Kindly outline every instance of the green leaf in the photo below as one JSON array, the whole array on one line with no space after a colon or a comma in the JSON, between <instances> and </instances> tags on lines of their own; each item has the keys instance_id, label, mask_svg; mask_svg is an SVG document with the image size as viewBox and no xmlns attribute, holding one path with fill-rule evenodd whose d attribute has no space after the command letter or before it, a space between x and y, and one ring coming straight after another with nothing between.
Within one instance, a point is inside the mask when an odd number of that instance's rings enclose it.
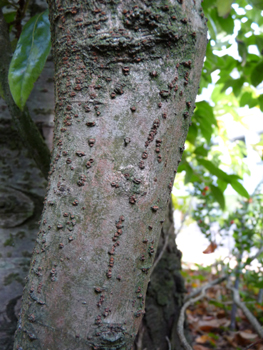
<instances>
[{"instance_id":1,"label":"green leaf","mask_svg":"<svg viewBox=\"0 0 263 350\"><path fill-rule=\"evenodd\" d=\"M5 7L3 6L12 5L6 0L0 0L0 8Z\"/></svg>"},{"instance_id":2,"label":"green leaf","mask_svg":"<svg viewBox=\"0 0 263 350\"><path fill-rule=\"evenodd\" d=\"M252 7L256 7L262 10L263 10L263 5L262 0L247 0L247 1Z\"/></svg>"},{"instance_id":3,"label":"green leaf","mask_svg":"<svg viewBox=\"0 0 263 350\"><path fill-rule=\"evenodd\" d=\"M222 180L218 179L217 182L218 186L223 193L224 193L224 192L226 189L228 185L228 183Z\"/></svg>"},{"instance_id":4,"label":"green leaf","mask_svg":"<svg viewBox=\"0 0 263 350\"><path fill-rule=\"evenodd\" d=\"M261 60L254 68L252 71L251 76L251 81L252 83L255 87L259 85L263 80L263 61Z\"/></svg>"},{"instance_id":5,"label":"green leaf","mask_svg":"<svg viewBox=\"0 0 263 350\"><path fill-rule=\"evenodd\" d=\"M50 33L50 25L48 17L48 10L40 14L36 15L29 20L24 27L20 36L17 46L10 64L8 78L11 92L15 102L22 111L28 98L36 81L44 67L46 60L51 48Z\"/></svg>"},{"instance_id":6,"label":"green leaf","mask_svg":"<svg viewBox=\"0 0 263 350\"><path fill-rule=\"evenodd\" d=\"M228 18L223 18L218 16L217 20L223 30L228 34L233 34L234 30L234 21L232 17L230 16L226 17Z\"/></svg>"},{"instance_id":7,"label":"green leaf","mask_svg":"<svg viewBox=\"0 0 263 350\"><path fill-rule=\"evenodd\" d=\"M247 92L247 91L243 93L240 99L240 107L244 107L244 106L249 104L252 98L252 92Z\"/></svg>"},{"instance_id":8,"label":"green leaf","mask_svg":"<svg viewBox=\"0 0 263 350\"><path fill-rule=\"evenodd\" d=\"M263 37L262 35L258 35L256 36L255 37L255 41L259 51L261 54L262 56L263 52Z\"/></svg>"},{"instance_id":9,"label":"green leaf","mask_svg":"<svg viewBox=\"0 0 263 350\"><path fill-rule=\"evenodd\" d=\"M193 123L190 127L187 135L187 142L188 140L191 144L195 145L195 142L198 134L198 130L197 126Z\"/></svg>"},{"instance_id":10,"label":"green leaf","mask_svg":"<svg viewBox=\"0 0 263 350\"><path fill-rule=\"evenodd\" d=\"M231 178L230 180L229 175L217 167L210 161L203 159L198 158L198 160L199 164L203 165L211 174L216 176L220 179L226 182L227 183L231 183Z\"/></svg>"},{"instance_id":11,"label":"green leaf","mask_svg":"<svg viewBox=\"0 0 263 350\"><path fill-rule=\"evenodd\" d=\"M231 182L230 183L232 187L237 193L246 198L249 199L250 197L246 189L244 188L242 184L235 179L231 179Z\"/></svg>"},{"instance_id":12,"label":"green leaf","mask_svg":"<svg viewBox=\"0 0 263 350\"><path fill-rule=\"evenodd\" d=\"M190 182L193 174L193 170L191 166L187 163L186 162L186 167L185 169L186 173L184 181L184 184L186 184Z\"/></svg>"},{"instance_id":13,"label":"green leaf","mask_svg":"<svg viewBox=\"0 0 263 350\"><path fill-rule=\"evenodd\" d=\"M205 157L207 156L208 152L208 150L204 148L203 144L202 146L198 146L193 152L194 154L199 155Z\"/></svg>"},{"instance_id":14,"label":"green leaf","mask_svg":"<svg viewBox=\"0 0 263 350\"><path fill-rule=\"evenodd\" d=\"M222 210L226 209L225 208L225 199L223 193L220 188L213 185L210 185L211 192L213 195L215 199L219 204Z\"/></svg>"},{"instance_id":15,"label":"green leaf","mask_svg":"<svg viewBox=\"0 0 263 350\"><path fill-rule=\"evenodd\" d=\"M9 12L4 14L4 18L7 24L8 23L12 22L14 21L16 16L16 12Z\"/></svg>"},{"instance_id":16,"label":"green leaf","mask_svg":"<svg viewBox=\"0 0 263 350\"><path fill-rule=\"evenodd\" d=\"M217 0L217 5L218 15L222 17L227 17L231 10L231 7L233 0Z\"/></svg>"},{"instance_id":17,"label":"green leaf","mask_svg":"<svg viewBox=\"0 0 263 350\"><path fill-rule=\"evenodd\" d=\"M217 29L215 23L212 18L209 14L206 14L206 16L208 19L208 23L207 23L210 36L213 40L216 40L217 33Z\"/></svg>"},{"instance_id":18,"label":"green leaf","mask_svg":"<svg viewBox=\"0 0 263 350\"><path fill-rule=\"evenodd\" d=\"M259 104L261 112L262 110L263 112L263 94L259 96L258 99Z\"/></svg>"},{"instance_id":19,"label":"green leaf","mask_svg":"<svg viewBox=\"0 0 263 350\"><path fill-rule=\"evenodd\" d=\"M209 103L205 101L201 101L196 103L197 111L196 109L195 115L199 115L206 118L208 121L209 119L210 124L217 126L217 122L216 119L214 115L213 109L209 104Z\"/></svg>"},{"instance_id":20,"label":"green leaf","mask_svg":"<svg viewBox=\"0 0 263 350\"><path fill-rule=\"evenodd\" d=\"M242 59L242 64L245 65L247 54L247 47L245 42L244 41L237 38L236 37L236 41L238 46L238 52L240 56Z\"/></svg>"}]
</instances>

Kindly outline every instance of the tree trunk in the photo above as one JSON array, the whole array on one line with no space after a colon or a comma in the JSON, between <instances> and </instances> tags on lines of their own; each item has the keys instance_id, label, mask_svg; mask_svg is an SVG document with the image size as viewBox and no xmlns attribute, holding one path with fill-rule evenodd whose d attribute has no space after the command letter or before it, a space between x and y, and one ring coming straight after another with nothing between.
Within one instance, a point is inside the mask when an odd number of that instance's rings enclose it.
<instances>
[{"instance_id":1,"label":"tree trunk","mask_svg":"<svg viewBox=\"0 0 263 350\"><path fill-rule=\"evenodd\" d=\"M21 315L15 341L15 349L129 349L133 347L133 343L144 313L144 301L175 172L180 161L198 87L206 44L206 31L199 1L155 1L153 5L148 0L135 2L127 1L108 1L69 3L64 0L49 3L55 66L55 104L56 108L54 144L48 190L39 232L30 267L30 272L24 294Z\"/></svg>"},{"instance_id":2,"label":"tree trunk","mask_svg":"<svg viewBox=\"0 0 263 350\"><path fill-rule=\"evenodd\" d=\"M175 233L173 221L172 209L170 204L167 213L167 217L162 228L159 244L156 256L157 258L157 263L150 278L150 282L147 289L146 300L145 313L136 338L135 345L135 350L151 350L155 349L164 350L183 350L178 338L177 331L177 323L180 309L184 301L184 295L186 291L183 278L180 273L181 267L181 253L177 248L175 242Z\"/></svg>"}]
</instances>

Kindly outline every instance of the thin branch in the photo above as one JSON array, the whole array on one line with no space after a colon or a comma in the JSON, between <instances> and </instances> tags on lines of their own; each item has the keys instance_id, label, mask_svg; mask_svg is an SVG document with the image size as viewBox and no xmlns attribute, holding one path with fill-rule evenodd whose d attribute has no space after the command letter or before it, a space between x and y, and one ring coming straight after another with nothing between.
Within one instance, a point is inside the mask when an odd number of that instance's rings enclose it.
<instances>
[{"instance_id":1,"label":"thin branch","mask_svg":"<svg viewBox=\"0 0 263 350\"><path fill-rule=\"evenodd\" d=\"M169 336L164 337L166 338L168 345L168 350L171 350L171 343L169 338L167 337Z\"/></svg>"},{"instance_id":2,"label":"thin branch","mask_svg":"<svg viewBox=\"0 0 263 350\"><path fill-rule=\"evenodd\" d=\"M177 332L182 345L185 350L193 350L193 349L189 344L186 339L184 333L184 329L185 313L186 309L192 304L203 298L205 295L205 289L203 289L198 297L188 300L182 307L180 311L180 313L177 326Z\"/></svg>"},{"instance_id":3,"label":"thin branch","mask_svg":"<svg viewBox=\"0 0 263 350\"><path fill-rule=\"evenodd\" d=\"M165 238L165 242L160 253L154 263L152 269L153 272L154 270L162 257L168 244L170 234L168 233L170 232L168 232Z\"/></svg>"},{"instance_id":4,"label":"thin branch","mask_svg":"<svg viewBox=\"0 0 263 350\"><path fill-rule=\"evenodd\" d=\"M184 223L186 219L190 213L192 205L192 200L191 200L187 211L185 213L182 220L180 227L179 226L178 230L176 230L175 234L176 238L182 229L184 225Z\"/></svg>"},{"instance_id":5,"label":"thin branch","mask_svg":"<svg viewBox=\"0 0 263 350\"><path fill-rule=\"evenodd\" d=\"M205 297L205 293L207 289L215 285L220 283L225 280L226 280L227 276L223 276L223 277L217 279L211 282L210 282L202 287L197 289L194 291L188 296L184 299L186 300L180 311L180 313L177 326L177 332L180 340L184 349L187 350L193 350L192 348L187 341L184 335L184 330L185 312L188 307L204 297ZM199 295L196 297L194 296Z\"/></svg>"},{"instance_id":6,"label":"thin branch","mask_svg":"<svg viewBox=\"0 0 263 350\"><path fill-rule=\"evenodd\" d=\"M47 179L50 162L50 152L37 127L31 118L26 107L23 112L18 108L14 101L9 88L8 79L8 72L12 54L11 43L10 45L8 28L2 12L0 8L0 48L1 46L0 55L0 84L3 90L5 102L6 102L12 118L12 120L23 142L35 161L38 167Z\"/></svg>"},{"instance_id":7,"label":"thin branch","mask_svg":"<svg viewBox=\"0 0 263 350\"><path fill-rule=\"evenodd\" d=\"M263 329L262 327L254 316L249 310L244 303L240 300L240 296L238 290L233 287L232 288L228 282L227 288L232 291L233 295L233 300L236 305L241 309L248 320L258 335L262 338L263 338Z\"/></svg>"},{"instance_id":8,"label":"thin branch","mask_svg":"<svg viewBox=\"0 0 263 350\"><path fill-rule=\"evenodd\" d=\"M255 342L251 344L243 350L245 350L252 349L250 348L254 347L254 345L256 345L260 343L263 343L263 339L259 339L261 340L258 340Z\"/></svg>"},{"instance_id":9,"label":"thin branch","mask_svg":"<svg viewBox=\"0 0 263 350\"><path fill-rule=\"evenodd\" d=\"M185 302L186 302L190 299L194 298L197 295L202 292L203 289L207 290L206 289L218 284L219 284L227 279L227 276L223 276L219 278L210 282L203 286L199 288L197 288L191 293L185 297Z\"/></svg>"}]
</instances>

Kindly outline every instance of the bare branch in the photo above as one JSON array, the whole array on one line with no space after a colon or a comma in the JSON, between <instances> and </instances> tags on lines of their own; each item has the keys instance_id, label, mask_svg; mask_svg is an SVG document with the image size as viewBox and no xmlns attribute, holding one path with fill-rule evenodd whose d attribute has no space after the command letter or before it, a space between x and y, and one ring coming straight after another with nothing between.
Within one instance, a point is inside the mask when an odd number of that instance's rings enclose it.
<instances>
[{"instance_id":1,"label":"bare branch","mask_svg":"<svg viewBox=\"0 0 263 350\"><path fill-rule=\"evenodd\" d=\"M256 332L262 339L263 337L263 329L262 327L257 320L249 310L244 303L240 300L240 296L238 290L230 286L230 285L228 282L227 288L232 291L233 295L233 300L237 306L241 309Z\"/></svg>"}]
</instances>

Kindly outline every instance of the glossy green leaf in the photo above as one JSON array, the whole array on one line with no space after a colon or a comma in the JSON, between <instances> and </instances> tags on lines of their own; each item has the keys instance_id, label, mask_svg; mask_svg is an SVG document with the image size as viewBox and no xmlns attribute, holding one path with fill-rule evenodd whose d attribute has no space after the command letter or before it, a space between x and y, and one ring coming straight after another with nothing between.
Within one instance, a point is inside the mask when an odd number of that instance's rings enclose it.
<instances>
[{"instance_id":1,"label":"glossy green leaf","mask_svg":"<svg viewBox=\"0 0 263 350\"><path fill-rule=\"evenodd\" d=\"M220 188L213 185L210 185L210 189L215 199L219 204L222 210L226 209L225 208L225 199L223 193Z\"/></svg>"},{"instance_id":2,"label":"glossy green leaf","mask_svg":"<svg viewBox=\"0 0 263 350\"><path fill-rule=\"evenodd\" d=\"M27 22L22 31L17 46L10 64L8 78L11 92L15 102L22 111L28 98L31 92L35 82L39 76L43 68L51 48L50 33L50 26L48 16L48 11L46 11L33 17Z\"/></svg>"},{"instance_id":3,"label":"glossy green leaf","mask_svg":"<svg viewBox=\"0 0 263 350\"><path fill-rule=\"evenodd\" d=\"M251 82L255 87L259 85L263 80L263 61L261 60L254 68L252 71L251 76Z\"/></svg>"},{"instance_id":4,"label":"glossy green leaf","mask_svg":"<svg viewBox=\"0 0 263 350\"><path fill-rule=\"evenodd\" d=\"M231 6L233 2L233 0L217 0L217 5L218 15L222 17L227 17L231 10Z\"/></svg>"},{"instance_id":5,"label":"glossy green leaf","mask_svg":"<svg viewBox=\"0 0 263 350\"><path fill-rule=\"evenodd\" d=\"M237 193L246 198L250 198L250 197L247 191L240 182L235 179L232 179L230 183L232 187Z\"/></svg>"}]
</instances>

